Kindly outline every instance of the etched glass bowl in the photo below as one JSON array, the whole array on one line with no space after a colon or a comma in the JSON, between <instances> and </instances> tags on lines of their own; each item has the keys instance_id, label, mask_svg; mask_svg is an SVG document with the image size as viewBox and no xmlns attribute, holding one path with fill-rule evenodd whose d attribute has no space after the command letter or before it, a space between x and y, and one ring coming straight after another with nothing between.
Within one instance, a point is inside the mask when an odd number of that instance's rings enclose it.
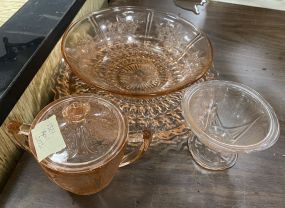
<instances>
[{"instance_id":1,"label":"etched glass bowl","mask_svg":"<svg viewBox=\"0 0 285 208\"><path fill-rule=\"evenodd\" d=\"M279 136L279 123L276 115L269 103L258 93L252 89L242 84L226 81L222 81L215 80L201 83L192 86L186 91L182 100L182 109L184 117L193 134L189 139L189 148L196 162L207 169L220 170L228 168L235 164L238 152L244 152L248 153L254 151L260 151L271 147L277 140Z\"/></svg>"},{"instance_id":2,"label":"etched glass bowl","mask_svg":"<svg viewBox=\"0 0 285 208\"><path fill-rule=\"evenodd\" d=\"M209 69L212 63L212 48L209 40L204 33L199 30L191 23L175 15L149 9L137 7L114 7L91 14L69 27L64 36L62 42L62 53L65 60L75 74L82 80L90 85L116 94L125 95L136 97L145 97L163 95L185 88L203 76Z\"/></svg>"}]
</instances>

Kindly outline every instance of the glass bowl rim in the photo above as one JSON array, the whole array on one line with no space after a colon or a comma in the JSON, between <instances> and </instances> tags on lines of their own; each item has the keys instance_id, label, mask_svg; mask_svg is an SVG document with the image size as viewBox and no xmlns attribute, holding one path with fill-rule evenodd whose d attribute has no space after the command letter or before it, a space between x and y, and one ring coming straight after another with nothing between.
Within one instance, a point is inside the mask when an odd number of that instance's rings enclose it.
<instances>
[{"instance_id":1,"label":"glass bowl rim","mask_svg":"<svg viewBox=\"0 0 285 208\"><path fill-rule=\"evenodd\" d=\"M196 84L187 89L183 95L181 107L182 107L182 112L186 122L195 135L197 135L200 140L200 137L202 142L204 141L208 144L209 142L211 146L215 148L225 150L229 152L245 152L258 151L266 149L270 147L275 144L280 134L280 128L278 119L272 107L258 92L251 88L243 84L231 81L216 80L212 80ZM190 120L185 118L189 118L184 116L187 112L190 115L188 105L188 104L192 96L197 92L204 87L210 85L223 86L227 86L241 90L247 94L252 98L259 102L264 109L270 122L269 129L266 135L263 139L258 142L254 144L244 146L242 145L237 145L227 144L219 141L211 137L206 133L195 125L194 119L190 116Z\"/></svg>"},{"instance_id":2,"label":"glass bowl rim","mask_svg":"<svg viewBox=\"0 0 285 208\"><path fill-rule=\"evenodd\" d=\"M207 35L197 27L191 22L173 13L142 6L116 6L114 7L110 7L106 9L95 11L86 15L73 23L68 27L63 35L61 42L61 51L64 61L66 62L73 73L82 80L91 86L96 87L105 91L116 94L124 96L135 97L153 97L165 95L184 89L191 85L203 77L209 70L213 64L213 47L211 42ZM77 25L84 21L86 19L94 15L96 15L110 11L131 10L129 9L138 10L142 10L149 11L153 13L159 13L174 18L178 21L181 21L191 26L198 32L199 32L200 36L205 38L209 44L210 50L210 60L208 66L204 67L201 73L195 80L187 82L180 86L173 87L173 88L160 91L152 92L130 92L111 89L96 84L87 79L83 78L78 71L79 71L77 67L73 67L69 61L68 57L65 51L65 43L70 31Z\"/></svg>"}]
</instances>

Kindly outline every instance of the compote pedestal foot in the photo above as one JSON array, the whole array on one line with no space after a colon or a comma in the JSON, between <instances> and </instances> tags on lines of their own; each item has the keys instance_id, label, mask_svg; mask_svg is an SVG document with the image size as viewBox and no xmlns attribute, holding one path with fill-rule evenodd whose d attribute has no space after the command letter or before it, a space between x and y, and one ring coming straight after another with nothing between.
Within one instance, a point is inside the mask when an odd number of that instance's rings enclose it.
<instances>
[{"instance_id":1,"label":"compote pedestal foot","mask_svg":"<svg viewBox=\"0 0 285 208\"><path fill-rule=\"evenodd\" d=\"M191 135L188 139L188 147L194 160L201 166L207 169L212 170L224 170L229 168L233 166L236 162L238 157L238 153L224 153L218 152L208 147L201 142L199 141L198 137L191 133Z\"/></svg>"}]
</instances>

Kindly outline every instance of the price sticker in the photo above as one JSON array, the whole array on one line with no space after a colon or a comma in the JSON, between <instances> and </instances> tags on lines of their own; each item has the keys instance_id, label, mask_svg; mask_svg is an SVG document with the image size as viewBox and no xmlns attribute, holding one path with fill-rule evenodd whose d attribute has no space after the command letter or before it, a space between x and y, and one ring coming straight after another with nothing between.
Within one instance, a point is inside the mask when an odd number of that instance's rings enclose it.
<instances>
[{"instance_id":1,"label":"price sticker","mask_svg":"<svg viewBox=\"0 0 285 208\"><path fill-rule=\"evenodd\" d=\"M44 159L50 155L55 153L65 148L66 146L65 142L60 131L58 123L55 115L54 115L49 118L45 120L40 122L31 130L33 142L36 152L38 161L40 162Z\"/></svg>"}]
</instances>

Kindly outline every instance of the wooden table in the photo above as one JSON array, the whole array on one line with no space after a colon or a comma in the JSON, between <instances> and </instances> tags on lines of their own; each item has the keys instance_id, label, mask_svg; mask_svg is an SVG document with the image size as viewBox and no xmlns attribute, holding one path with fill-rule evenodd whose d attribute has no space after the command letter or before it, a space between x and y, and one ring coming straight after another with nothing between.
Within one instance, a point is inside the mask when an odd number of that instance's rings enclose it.
<instances>
[{"instance_id":1,"label":"wooden table","mask_svg":"<svg viewBox=\"0 0 285 208\"><path fill-rule=\"evenodd\" d=\"M226 171L219 171L215 172L205 170L196 165L186 147L186 138L183 138L185 142L179 145L158 146L152 147L140 161L133 165L120 169L110 186L98 194L91 196L77 196L64 191L48 180L33 158L28 154L24 154L1 194L0 199L0 206L12 208L17 207L58 207L62 208L67 207L114 207L119 208L140 207L144 208L159 207L167 208L180 207L285 207L285 90L285 12L222 3L210 2L205 9L201 9L201 14L197 16L188 11L175 7L172 0L151 0L123 1L114 1L112 5L133 4L153 7L174 12L190 20L206 32L213 43L215 68L220 74L221 79L241 82L259 91L273 106L279 118L281 127L281 135L278 142L271 148L267 150L250 154L240 154L237 164L232 168Z\"/></svg>"}]
</instances>

